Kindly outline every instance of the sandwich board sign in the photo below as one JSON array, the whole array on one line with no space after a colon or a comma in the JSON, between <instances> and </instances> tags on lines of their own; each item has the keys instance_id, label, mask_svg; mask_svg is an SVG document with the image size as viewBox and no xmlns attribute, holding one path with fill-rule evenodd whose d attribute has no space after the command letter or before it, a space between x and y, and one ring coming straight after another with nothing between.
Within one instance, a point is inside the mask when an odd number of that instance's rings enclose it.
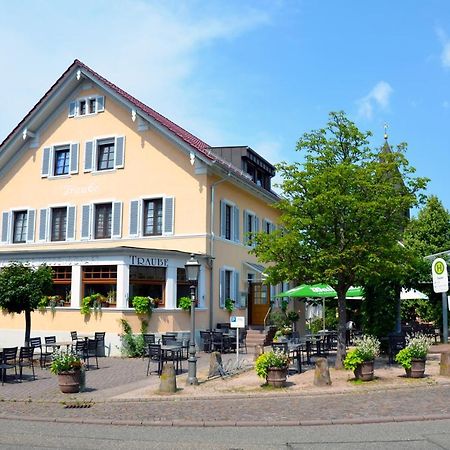
<instances>
[{"instance_id":1,"label":"sandwich board sign","mask_svg":"<svg viewBox=\"0 0 450 450\"><path fill-rule=\"evenodd\" d=\"M443 293L447 292L449 288L448 279L447 264L445 260L441 258L437 258L433 261L432 266L433 289L435 293Z\"/></svg>"}]
</instances>

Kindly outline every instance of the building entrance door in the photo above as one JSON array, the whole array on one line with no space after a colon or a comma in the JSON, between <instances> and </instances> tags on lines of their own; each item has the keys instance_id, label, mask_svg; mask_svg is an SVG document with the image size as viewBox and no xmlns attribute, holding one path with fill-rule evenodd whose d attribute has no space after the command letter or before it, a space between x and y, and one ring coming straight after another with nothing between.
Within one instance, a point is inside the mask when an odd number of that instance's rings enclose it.
<instances>
[{"instance_id":1,"label":"building entrance door","mask_svg":"<svg viewBox=\"0 0 450 450\"><path fill-rule=\"evenodd\" d=\"M261 283L256 282L254 283L249 283L249 294L250 316L250 325L264 325L264 320L269 309L270 305L270 290L268 285Z\"/></svg>"}]
</instances>

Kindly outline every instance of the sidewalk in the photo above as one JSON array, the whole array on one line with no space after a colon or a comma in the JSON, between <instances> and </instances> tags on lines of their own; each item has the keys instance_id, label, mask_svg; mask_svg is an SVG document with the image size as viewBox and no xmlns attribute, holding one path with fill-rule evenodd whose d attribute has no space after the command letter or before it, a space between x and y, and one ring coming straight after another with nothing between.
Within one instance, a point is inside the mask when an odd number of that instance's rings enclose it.
<instances>
[{"instance_id":1,"label":"sidewalk","mask_svg":"<svg viewBox=\"0 0 450 450\"><path fill-rule=\"evenodd\" d=\"M330 369L332 386L320 388L313 386L313 366L308 367L304 373L290 376L286 388L276 389L262 387L263 381L257 377L253 370L231 377L206 381L209 358L208 354L201 353L198 363L199 386L185 386L186 373L177 377L178 393L170 395L158 394L159 378L155 375L145 377L146 361L138 359L104 358L100 359L100 369L87 372L87 391L79 394L69 395L59 393L56 377L45 371L38 370L38 380L19 383L8 383L0 388L0 418L109 424L174 426L277 425L307 425L337 423L363 423L389 421L439 419L450 418L450 378L439 376L439 354L430 354L427 362L426 377L422 379L406 379L402 368L388 365L381 359L377 361L375 372L376 380L365 383L352 382L352 372ZM250 363L253 359L253 354L243 355ZM234 354L225 356L224 360L236 358Z\"/></svg>"}]
</instances>

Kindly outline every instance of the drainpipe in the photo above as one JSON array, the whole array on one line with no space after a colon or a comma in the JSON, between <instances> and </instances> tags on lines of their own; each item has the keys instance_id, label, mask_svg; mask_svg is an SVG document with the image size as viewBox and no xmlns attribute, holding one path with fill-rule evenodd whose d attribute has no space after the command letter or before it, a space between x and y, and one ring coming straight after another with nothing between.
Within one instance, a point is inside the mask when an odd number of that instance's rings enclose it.
<instances>
[{"instance_id":1,"label":"drainpipe","mask_svg":"<svg viewBox=\"0 0 450 450\"><path fill-rule=\"evenodd\" d=\"M217 181L211 185L210 223L210 284L210 292L209 325L209 329L213 329L214 319L214 285L213 287L214 273L215 249L214 242L215 238L214 227L214 215L215 193L215 187L222 182L227 181L231 174L229 172L226 177L221 179Z\"/></svg>"}]
</instances>

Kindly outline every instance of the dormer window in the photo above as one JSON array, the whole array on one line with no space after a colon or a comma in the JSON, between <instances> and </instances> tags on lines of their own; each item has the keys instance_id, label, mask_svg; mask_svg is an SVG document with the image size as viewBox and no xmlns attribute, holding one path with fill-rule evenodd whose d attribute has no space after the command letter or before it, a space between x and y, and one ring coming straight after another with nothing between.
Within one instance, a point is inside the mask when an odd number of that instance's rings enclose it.
<instances>
[{"instance_id":1,"label":"dormer window","mask_svg":"<svg viewBox=\"0 0 450 450\"><path fill-rule=\"evenodd\" d=\"M74 117L83 116L96 114L104 111L105 97L103 96L89 96L91 97L82 98L75 100L71 101L69 105L69 112L68 117Z\"/></svg>"}]
</instances>

